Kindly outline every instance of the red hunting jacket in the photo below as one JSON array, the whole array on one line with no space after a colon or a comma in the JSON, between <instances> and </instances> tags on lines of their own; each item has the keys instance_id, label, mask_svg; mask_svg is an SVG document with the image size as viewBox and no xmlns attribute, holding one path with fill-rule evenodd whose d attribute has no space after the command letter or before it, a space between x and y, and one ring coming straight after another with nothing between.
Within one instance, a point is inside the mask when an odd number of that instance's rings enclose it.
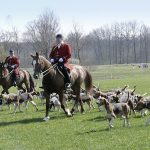
<instances>
[{"instance_id":1,"label":"red hunting jacket","mask_svg":"<svg viewBox=\"0 0 150 150\"><path fill-rule=\"evenodd\" d=\"M69 58L71 58L71 49L69 45L65 43L62 43L59 49L57 45L56 45L53 47L51 52L49 56L51 58L57 59L62 58L64 59L64 63L67 68L69 68L68 61Z\"/></svg>"},{"instance_id":2,"label":"red hunting jacket","mask_svg":"<svg viewBox=\"0 0 150 150\"><path fill-rule=\"evenodd\" d=\"M5 61L6 64L7 62L8 66L16 65L15 70L14 68L14 73L17 74L19 74L19 69L18 68L20 64L19 58L18 58L15 56L12 57L8 56Z\"/></svg>"}]
</instances>

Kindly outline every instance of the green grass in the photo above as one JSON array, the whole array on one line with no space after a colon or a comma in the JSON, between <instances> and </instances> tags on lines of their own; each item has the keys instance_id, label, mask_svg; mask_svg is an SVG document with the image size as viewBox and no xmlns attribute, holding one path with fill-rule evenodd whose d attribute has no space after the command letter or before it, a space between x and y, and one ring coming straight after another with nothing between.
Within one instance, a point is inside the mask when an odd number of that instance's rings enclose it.
<instances>
[{"instance_id":1,"label":"green grass","mask_svg":"<svg viewBox=\"0 0 150 150\"><path fill-rule=\"evenodd\" d=\"M14 110L12 105L12 111L9 111L7 107L4 107L4 110L0 112L0 150L41 150L81 150L113 150L150 150L150 126L146 127L143 125L149 116L141 118L139 113L136 118L132 116L130 118L131 127L122 127L123 121L122 119L118 118L115 120L114 125L115 126L110 132L108 129L108 124L106 119L104 118L105 114L104 112L98 112L98 109L94 109L93 111L89 112L88 111L83 115L78 113L71 118L67 118L63 112L50 112L50 118L49 122L43 122L42 119L45 114L45 107L40 106L40 101L37 100L39 110L37 113L34 108L29 104L29 108L26 112L22 106L23 113L18 113L14 116L10 113ZM129 66L122 65L118 66L100 66L95 69L91 69L95 85L99 83L102 90L107 90L112 88L116 88L124 86L126 84L130 85L131 89L135 84L137 87L137 92L142 93L146 92L150 94L150 70L143 70L136 68L134 69ZM11 89L12 92L15 92L15 89Z\"/></svg>"}]
</instances>

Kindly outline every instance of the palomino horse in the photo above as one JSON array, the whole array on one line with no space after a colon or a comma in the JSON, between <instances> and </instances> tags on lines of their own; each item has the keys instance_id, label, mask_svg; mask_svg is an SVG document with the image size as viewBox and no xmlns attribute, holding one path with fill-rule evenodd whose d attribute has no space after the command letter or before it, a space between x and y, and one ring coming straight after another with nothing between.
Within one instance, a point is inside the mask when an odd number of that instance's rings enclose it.
<instances>
[{"instance_id":1,"label":"palomino horse","mask_svg":"<svg viewBox=\"0 0 150 150\"><path fill-rule=\"evenodd\" d=\"M50 98L50 94L52 93L56 93L59 95L59 99L61 104L61 108L63 109L67 116L72 116L73 112L74 112L75 108L79 101L81 108L81 113L83 113L84 112L83 103L80 97L80 91L81 85L84 81L85 85L86 92L90 92L90 91L92 87L92 78L90 74L84 67L77 65L72 65L71 76L71 78L72 88L77 98L75 103L71 111L71 114L64 101L63 95L64 97L64 78L62 74L57 70L59 69L54 69L54 64L52 67L52 65L47 59L42 56L39 56L39 54L37 52L36 55L31 55L32 59L33 57L33 63L32 61L34 71L34 75L33 75L35 79L38 79L40 73L43 73L43 77L42 84L44 91L44 92L46 99L46 115L44 119L46 121L50 120L49 119L49 112ZM56 64L55 65L56 67Z\"/></svg>"},{"instance_id":2,"label":"palomino horse","mask_svg":"<svg viewBox=\"0 0 150 150\"><path fill-rule=\"evenodd\" d=\"M34 82L32 77L28 71L19 69L19 78L17 78L17 85L18 89L22 89L23 91L32 92L34 89ZM3 89L2 94L6 92L7 94L9 93L8 89L13 86L12 79L12 71L9 72L9 71L5 65L5 63L4 62L0 62L0 85L2 85ZM26 90L23 86L23 82L25 84Z\"/></svg>"}]
</instances>

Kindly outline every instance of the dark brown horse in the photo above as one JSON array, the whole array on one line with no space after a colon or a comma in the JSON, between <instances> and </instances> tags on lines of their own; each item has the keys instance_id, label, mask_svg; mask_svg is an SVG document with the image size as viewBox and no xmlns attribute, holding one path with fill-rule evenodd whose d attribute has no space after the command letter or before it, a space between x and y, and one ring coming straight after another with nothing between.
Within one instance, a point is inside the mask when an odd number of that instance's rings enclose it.
<instances>
[{"instance_id":1,"label":"dark brown horse","mask_svg":"<svg viewBox=\"0 0 150 150\"><path fill-rule=\"evenodd\" d=\"M25 70L19 69L19 76L17 78L17 87L18 89L22 89L23 91L32 92L34 89L34 82L32 77L29 72ZM12 71L9 71L5 65L5 63L1 62L0 63L0 85L2 85L3 89L2 94L6 92L8 95L9 91L8 92L9 88L13 86L12 79ZM23 88L23 83L26 86L24 87Z\"/></svg>"},{"instance_id":2,"label":"dark brown horse","mask_svg":"<svg viewBox=\"0 0 150 150\"><path fill-rule=\"evenodd\" d=\"M83 113L84 112L83 103L80 97L80 91L81 85L84 81L85 85L86 92L90 92L90 91L92 87L92 78L89 72L84 67L77 65L72 65L71 76L72 90L73 88L74 93L76 96L77 97L76 102L71 111L71 113L65 104L63 96L64 96L64 78L62 74L57 70L59 69L54 69L54 67L47 59L42 56L39 56L39 54L37 52L36 55L31 55L32 59L33 57L33 63L32 61L34 72L34 78L36 79L38 78L40 73L43 73L42 87L43 86L46 99L46 115L44 119L45 121L49 120L49 115L48 117L49 112L50 96L51 93L56 93L59 95L59 99L61 104L61 108L63 109L67 116L72 116L73 113L75 109L75 107L78 103L79 101L81 108L81 113Z\"/></svg>"}]
</instances>

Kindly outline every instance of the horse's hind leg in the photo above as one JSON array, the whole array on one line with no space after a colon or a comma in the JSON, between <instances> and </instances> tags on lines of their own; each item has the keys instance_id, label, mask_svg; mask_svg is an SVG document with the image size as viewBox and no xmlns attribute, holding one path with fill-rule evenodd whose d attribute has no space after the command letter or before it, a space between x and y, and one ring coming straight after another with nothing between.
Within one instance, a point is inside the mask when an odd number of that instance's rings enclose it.
<instances>
[{"instance_id":1,"label":"horse's hind leg","mask_svg":"<svg viewBox=\"0 0 150 150\"><path fill-rule=\"evenodd\" d=\"M25 84L27 92L31 92L30 87L30 82L26 82L23 84Z\"/></svg>"},{"instance_id":2,"label":"horse's hind leg","mask_svg":"<svg viewBox=\"0 0 150 150\"><path fill-rule=\"evenodd\" d=\"M26 90L21 83L19 86L18 84L18 89L20 89L24 91L22 92L26 92Z\"/></svg>"},{"instance_id":3,"label":"horse's hind leg","mask_svg":"<svg viewBox=\"0 0 150 150\"><path fill-rule=\"evenodd\" d=\"M61 105L61 107L64 111L66 115L70 117L71 116L73 115L71 114L69 109L67 107L66 109L66 104L64 100L64 97L63 92L59 94L59 98Z\"/></svg>"},{"instance_id":4,"label":"horse's hind leg","mask_svg":"<svg viewBox=\"0 0 150 150\"><path fill-rule=\"evenodd\" d=\"M4 88L3 86L3 89L1 93L4 94L6 91L6 94L9 94L8 88Z\"/></svg>"}]
</instances>

